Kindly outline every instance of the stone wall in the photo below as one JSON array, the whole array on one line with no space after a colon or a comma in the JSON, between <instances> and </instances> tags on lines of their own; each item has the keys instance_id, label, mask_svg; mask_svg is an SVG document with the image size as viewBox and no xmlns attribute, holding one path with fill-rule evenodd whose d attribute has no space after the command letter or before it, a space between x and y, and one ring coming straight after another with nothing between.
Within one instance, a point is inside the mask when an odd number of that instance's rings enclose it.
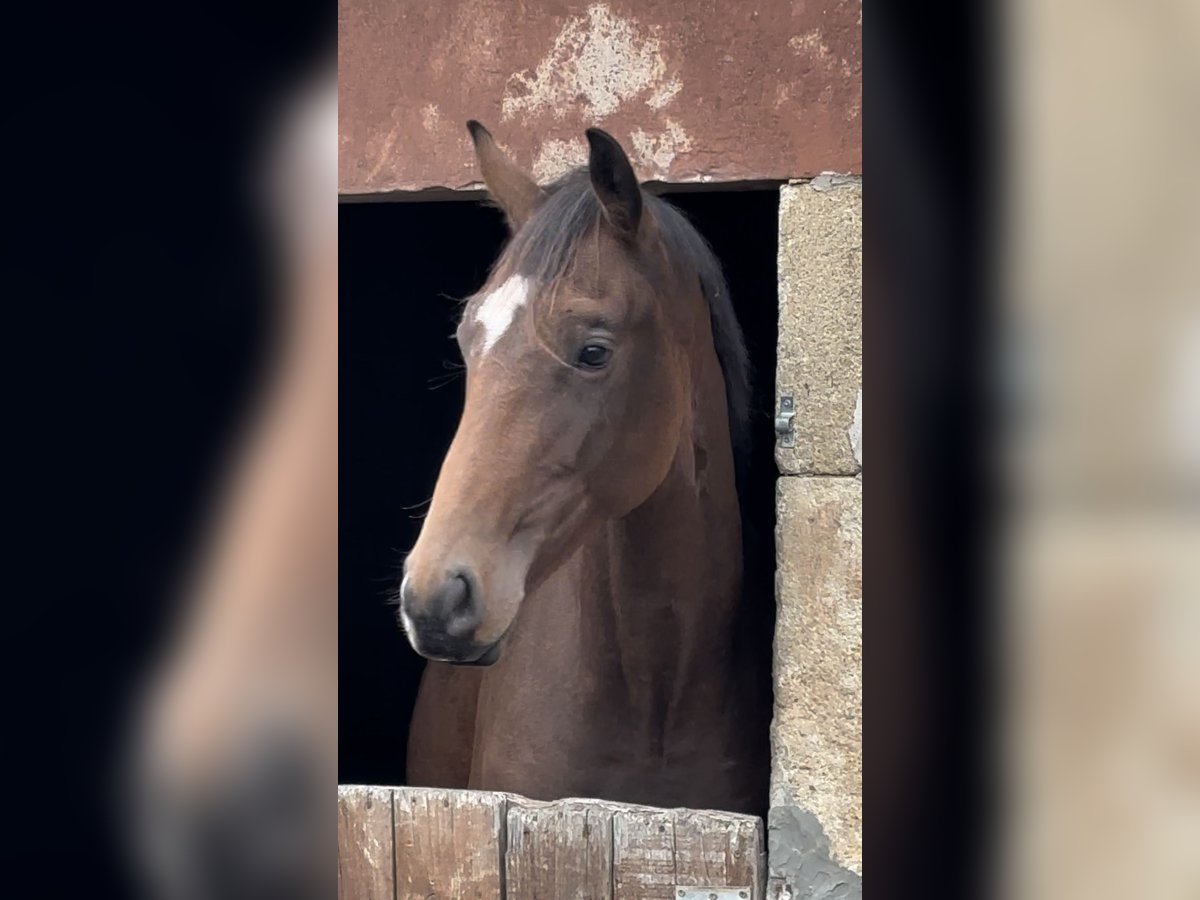
<instances>
[{"instance_id":1,"label":"stone wall","mask_svg":"<svg viewBox=\"0 0 1200 900\"><path fill-rule=\"evenodd\" d=\"M861 180L829 176L788 185L781 190L779 252L780 330L777 381L779 393L793 397L793 446L778 448L777 579L778 610L774 652L776 704L772 733L773 754L769 840L772 897L860 897L862 861L862 669Z\"/></svg>"}]
</instances>

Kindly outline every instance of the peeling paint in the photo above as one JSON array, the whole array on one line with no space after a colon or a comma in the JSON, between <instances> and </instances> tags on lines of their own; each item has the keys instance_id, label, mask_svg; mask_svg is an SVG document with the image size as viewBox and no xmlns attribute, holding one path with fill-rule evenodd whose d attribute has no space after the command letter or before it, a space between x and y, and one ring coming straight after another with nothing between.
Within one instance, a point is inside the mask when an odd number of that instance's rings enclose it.
<instances>
[{"instance_id":1,"label":"peeling paint","mask_svg":"<svg viewBox=\"0 0 1200 900\"><path fill-rule=\"evenodd\" d=\"M824 40L820 29L813 29L801 35L795 35L787 43L795 54L809 56L825 67L837 67L843 77L849 78L853 77L855 72L854 67L847 58L836 56Z\"/></svg>"},{"instance_id":2,"label":"peeling paint","mask_svg":"<svg viewBox=\"0 0 1200 900\"><path fill-rule=\"evenodd\" d=\"M587 162L587 150L583 139L567 140L552 139L544 142L539 149L532 166L532 174L539 183L544 183L555 179L570 170Z\"/></svg>"},{"instance_id":3,"label":"peeling paint","mask_svg":"<svg viewBox=\"0 0 1200 900\"><path fill-rule=\"evenodd\" d=\"M646 104L654 109L661 109L666 106L672 101L682 88L682 82L677 78L673 78L658 89L646 100Z\"/></svg>"},{"instance_id":4,"label":"peeling paint","mask_svg":"<svg viewBox=\"0 0 1200 900\"><path fill-rule=\"evenodd\" d=\"M675 184L811 177L824 170L861 172L861 3L818 4L808 0L779 0L754 4L741 16L713 16L645 0L585 0L578 4L557 4L537 16L518 18L502 0L447 0L422 7L421 15L400 12L391 0L343 0L339 7L339 192L344 196L475 189L476 162L461 123L474 117L502 136L509 154L527 168L537 162L540 177L554 177L582 160L568 142L596 124L627 143L635 129L643 130L644 165L655 171L674 153L666 178ZM667 117L683 125L692 148L668 132Z\"/></svg>"},{"instance_id":5,"label":"peeling paint","mask_svg":"<svg viewBox=\"0 0 1200 900\"><path fill-rule=\"evenodd\" d=\"M382 146L376 155L376 159L374 164L368 175L368 180L375 178L378 173L389 161L389 154L401 127L400 123L395 123L383 141Z\"/></svg>"},{"instance_id":6,"label":"peeling paint","mask_svg":"<svg viewBox=\"0 0 1200 900\"><path fill-rule=\"evenodd\" d=\"M665 131L657 135L651 135L639 128L633 130L631 137L634 161L648 172L652 171L657 175L666 174L678 153L686 152L692 148L691 138L677 121L667 119Z\"/></svg>"},{"instance_id":7,"label":"peeling paint","mask_svg":"<svg viewBox=\"0 0 1200 900\"><path fill-rule=\"evenodd\" d=\"M587 117L598 120L611 115L624 103L647 91L655 91L649 100L666 104L679 88L672 88L673 79L664 82L666 70L659 27L641 28L635 20L617 17L605 4L593 4L584 15L568 19L558 34L550 51L531 74L528 69L510 76L501 104L502 119L507 120L520 113L530 113L548 109L558 118L563 118L567 111L582 106Z\"/></svg>"},{"instance_id":8,"label":"peeling paint","mask_svg":"<svg viewBox=\"0 0 1200 900\"><path fill-rule=\"evenodd\" d=\"M830 49L822 40L820 29L813 29L802 35L793 36L787 43L796 54L805 54L816 57L820 61L828 61L832 56Z\"/></svg>"},{"instance_id":9,"label":"peeling paint","mask_svg":"<svg viewBox=\"0 0 1200 900\"><path fill-rule=\"evenodd\" d=\"M423 128L427 131L434 132L440 123L440 113L436 104L430 103L423 107L421 112Z\"/></svg>"}]
</instances>

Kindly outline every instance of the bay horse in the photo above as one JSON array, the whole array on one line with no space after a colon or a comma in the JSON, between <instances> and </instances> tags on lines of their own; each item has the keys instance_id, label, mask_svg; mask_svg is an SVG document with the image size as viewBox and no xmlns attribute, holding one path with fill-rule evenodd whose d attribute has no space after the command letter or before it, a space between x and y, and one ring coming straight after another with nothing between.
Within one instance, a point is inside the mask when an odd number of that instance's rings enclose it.
<instances>
[{"instance_id":1,"label":"bay horse","mask_svg":"<svg viewBox=\"0 0 1200 900\"><path fill-rule=\"evenodd\" d=\"M744 566L734 450L745 438L750 392L747 352L719 264L704 240L677 209L643 190L620 143L600 129L588 129L589 163L543 188L509 159L480 123L467 124L488 194L505 216L512 236L482 289L466 302L456 335L467 369L464 412L439 474L424 526L403 567L398 615L413 649L428 659L409 731L408 780L413 785L505 791L545 800L576 796L669 807L707 808L760 814L766 809L769 710L760 681L771 654L738 641Z\"/></svg>"}]
</instances>

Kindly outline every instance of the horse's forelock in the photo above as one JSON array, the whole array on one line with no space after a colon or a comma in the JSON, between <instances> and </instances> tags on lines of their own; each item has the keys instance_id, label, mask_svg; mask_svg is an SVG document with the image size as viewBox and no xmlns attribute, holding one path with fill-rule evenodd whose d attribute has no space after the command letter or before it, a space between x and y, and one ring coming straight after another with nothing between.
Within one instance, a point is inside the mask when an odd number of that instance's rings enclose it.
<instances>
[{"instance_id":1,"label":"horse's forelock","mask_svg":"<svg viewBox=\"0 0 1200 900\"><path fill-rule=\"evenodd\" d=\"M652 214L671 263L681 271L695 273L709 307L715 348L725 381L731 435L737 452L746 450L751 389L749 360L742 333L720 265L708 244L682 212L659 197L642 192L646 209ZM533 215L513 236L497 265L508 274L525 277L539 287L538 293L552 294L555 285L566 275L581 243L598 226L603 215L600 202L592 188L587 168L581 167L570 171L544 189L548 195Z\"/></svg>"}]
</instances>

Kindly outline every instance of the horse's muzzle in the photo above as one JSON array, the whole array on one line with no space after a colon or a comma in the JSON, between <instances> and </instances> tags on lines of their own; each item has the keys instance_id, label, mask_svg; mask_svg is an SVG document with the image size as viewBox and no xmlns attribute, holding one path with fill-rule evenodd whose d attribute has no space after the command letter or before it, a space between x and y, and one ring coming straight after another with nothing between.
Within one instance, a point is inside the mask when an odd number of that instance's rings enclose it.
<instances>
[{"instance_id":1,"label":"horse's muzzle","mask_svg":"<svg viewBox=\"0 0 1200 900\"><path fill-rule=\"evenodd\" d=\"M499 642L479 645L473 637L484 616L475 579L469 571L463 570L448 576L438 588L423 598L414 589L411 579L406 574L401 587L400 596L401 618L404 629L415 651L428 659L463 665L492 665L499 657Z\"/></svg>"}]
</instances>

